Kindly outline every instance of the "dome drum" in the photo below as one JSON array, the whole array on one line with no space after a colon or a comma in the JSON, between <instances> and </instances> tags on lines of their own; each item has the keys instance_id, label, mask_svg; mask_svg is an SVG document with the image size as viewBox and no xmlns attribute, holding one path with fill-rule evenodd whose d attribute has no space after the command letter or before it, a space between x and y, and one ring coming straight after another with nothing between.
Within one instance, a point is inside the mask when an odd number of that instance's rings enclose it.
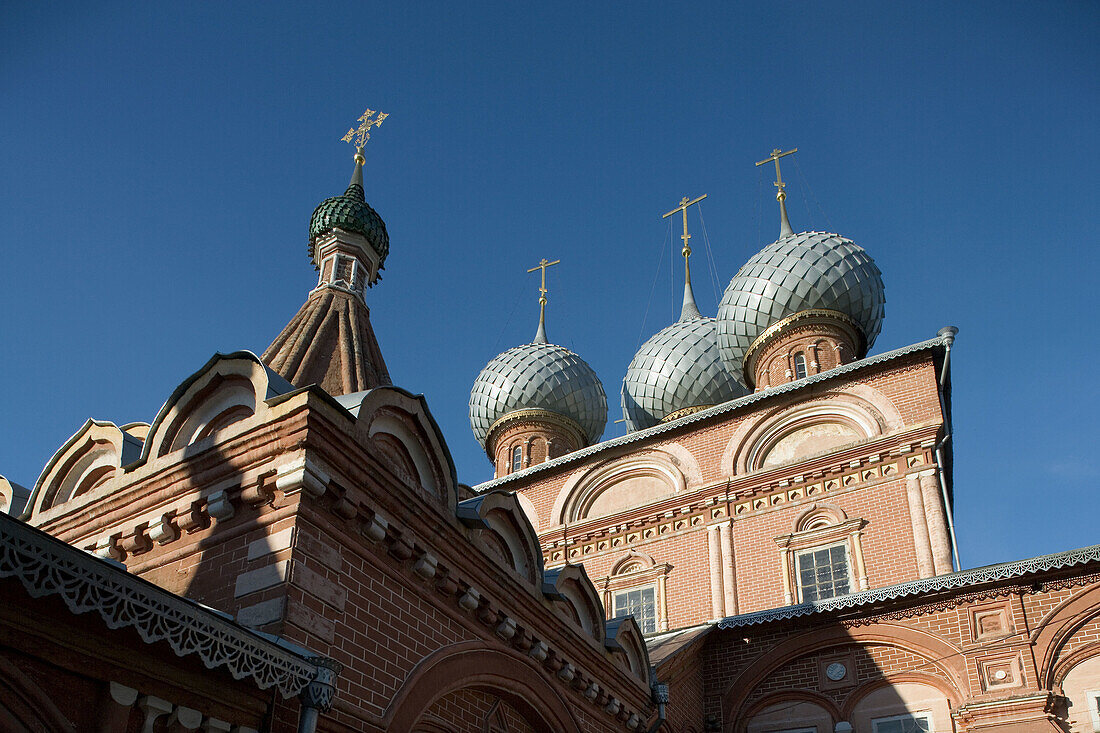
<instances>
[{"instance_id":1,"label":"dome drum","mask_svg":"<svg viewBox=\"0 0 1100 733\"><path fill-rule=\"evenodd\" d=\"M784 318L765 329L750 346L745 357L744 372L751 385L758 390L765 389L837 367L855 360L866 351L866 340L857 323L841 312L825 309L808 309Z\"/></svg>"},{"instance_id":2,"label":"dome drum","mask_svg":"<svg viewBox=\"0 0 1100 733\"><path fill-rule=\"evenodd\" d=\"M312 256L315 268L320 270L319 285L329 284L362 294L364 285L371 286L379 279L381 259L364 236L336 228L319 236L313 248Z\"/></svg>"},{"instance_id":3,"label":"dome drum","mask_svg":"<svg viewBox=\"0 0 1100 733\"><path fill-rule=\"evenodd\" d=\"M587 445L587 438L581 426L572 419L546 410L536 409L521 409L510 413L497 420L490 428L486 439L485 450L493 461L500 475L511 472L515 455L514 450L519 447L520 469L557 458Z\"/></svg>"}]
</instances>

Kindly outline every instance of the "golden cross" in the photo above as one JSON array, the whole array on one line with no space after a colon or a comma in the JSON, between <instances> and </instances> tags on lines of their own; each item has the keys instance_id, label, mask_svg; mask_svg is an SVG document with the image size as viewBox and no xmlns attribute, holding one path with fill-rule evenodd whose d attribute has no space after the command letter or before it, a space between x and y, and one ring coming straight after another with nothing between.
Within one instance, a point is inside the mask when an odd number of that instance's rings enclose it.
<instances>
[{"instance_id":1,"label":"golden cross","mask_svg":"<svg viewBox=\"0 0 1100 733\"><path fill-rule=\"evenodd\" d=\"M548 291L546 288L546 268L560 263L560 260L551 262L543 258L537 266L530 269L526 272L530 273L541 269L541 284L539 289L540 293L540 297L539 301L540 305L544 307L547 302L546 295Z\"/></svg>"},{"instance_id":2,"label":"golden cross","mask_svg":"<svg viewBox=\"0 0 1100 733\"><path fill-rule=\"evenodd\" d=\"M774 185L779 189L777 193L777 200L782 201L785 197L785 183L782 181L779 162L779 158L784 157L798 151L797 147L786 152L781 152L779 148L775 148L767 159L757 162L756 165L758 167L769 162L774 162L776 171L777 180Z\"/></svg>"},{"instance_id":3,"label":"golden cross","mask_svg":"<svg viewBox=\"0 0 1100 733\"><path fill-rule=\"evenodd\" d=\"M688 233L688 227L686 209L691 206L706 198L708 194L704 194L691 201L686 196L681 199L680 205L662 216L662 218L666 218L678 212L682 212L683 216L683 234L681 238L684 243L682 250L682 254L685 259L685 275L687 280L690 280L690 274L688 270L688 259L691 253L691 249L689 243L691 237Z\"/></svg>"},{"instance_id":4,"label":"golden cross","mask_svg":"<svg viewBox=\"0 0 1100 733\"><path fill-rule=\"evenodd\" d=\"M360 123L359 128L352 128L343 136L342 141L350 143L354 142L357 148L356 158L362 158L362 150L366 143L370 138L370 129L373 127L379 127L382 123L389 115L385 113L378 112L375 118L376 111L368 109L357 119Z\"/></svg>"}]
</instances>

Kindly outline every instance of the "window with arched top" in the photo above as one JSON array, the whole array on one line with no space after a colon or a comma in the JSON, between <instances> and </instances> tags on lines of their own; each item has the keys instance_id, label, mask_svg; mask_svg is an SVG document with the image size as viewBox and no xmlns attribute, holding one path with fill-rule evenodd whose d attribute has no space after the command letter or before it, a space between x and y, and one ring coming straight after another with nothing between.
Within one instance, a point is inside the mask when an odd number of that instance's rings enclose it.
<instances>
[{"instance_id":1,"label":"window with arched top","mask_svg":"<svg viewBox=\"0 0 1100 733\"><path fill-rule=\"evenodd\" d=\"M518 445L512 449L511 466L511 472L515 472L521 469L522 465L522 447Z\"/></svg>"},{"instance_id":2,"label":"window with arched top","mask_svg":"<svg viewBox=\"0 0 1100 733\"><path fill-rule=\"evenodd\" d=\"M861 534L866 523L860 518L848 519L843 511L836 507L814 505L795 520L793 533L775 538L780 550L780 564L784 578L785 599L787 603L817 601L867 589L868 581L862 549Z\"/></svg>"},{"instance_id":3,"label":"window with arched top","mask_svg":"<svg viewBox=\"0 0 1100 733\"><path fill-rule=\"evenodd\" d=\"M794 373L795 379L800 379L807 376L807 364L805 356L802 352L799 352L794 355Z\"/></svg>"}]
</instances>

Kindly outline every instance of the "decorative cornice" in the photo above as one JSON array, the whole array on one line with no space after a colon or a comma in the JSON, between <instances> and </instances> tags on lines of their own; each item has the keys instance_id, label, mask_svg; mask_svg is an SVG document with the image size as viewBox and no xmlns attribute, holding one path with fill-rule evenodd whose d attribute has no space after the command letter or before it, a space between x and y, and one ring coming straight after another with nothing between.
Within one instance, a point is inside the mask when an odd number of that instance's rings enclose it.
<instances>
[{"instance_id":1,"label":"decorative cornice","mask_svg":"<svg viewBox=\"0 0 1100 733\"><path fill-rule=\"evenodd\" d=\"M858 323L852 318L841 312L829 309L806 309L790 315L772 324L757 336L746 351L743 367L743 373L747 376L751 375L754 368L757 355L791 326L801 321L829 321L838 323L851 329L855 337L857 353L863 352L866 348L866 337Z\"/></svg>"},{"instance_id":2,"label":"decorative cornice","mask_svg":"<svg viewBox=\"0 0 1100 733\"><path fill-rule=\"evenodd\" d=\"M679 409L670 413L661 419L660 423L666 423L713 407L713 405L696 405Z\"/></svg>"},{"instance_id":3,"label":"decorative cornice","mask_svg":"<svg viewBox=\"0 0 1100 733\"><path fill-rule=\"evenodd\" d=\"M587 443L587 438L583 429L577 422L564 415L538 408L527 408L509 412L494 422L488 430L485 444L487 453L492 461L499 436L508 428L517 423L528 422L533 424L546 423L561 430L574 439L576 445L583 446Z\"/></svg>"},{"instance_id":4,"label":"decorative cornice","mask_svg":"<svg viewBox=\"0 0 1100 733\"><path fill-rule=\"evenodd\" d=\"M19 521L0 514L0 578L17 578L31 597L59 596L73 614L95 611L109 629L134 628L145 643L166 642L178 656L197 655L208 669L223 668L235 679L251 678L260 689L277 688L285 698L299 694L315 680L331 673L322 669L323 658L305 656L279 642L244 628L217 612L175 595L118 567L109 561L99 559Z\"/></svg>"},{"instance_id":5,"label":"decorative cornice","mask_svg":"<svg viewBox=\"0 0 1100 733\"><path fill-rule=\"evenodd\" d=\"M929 340L870 357L775 387L759 391L702 411L613 439L601 442L566 455L474 486L472 490L478 493L502 487L507 484L578 462L619 447L633 444L716 417L736 412L762 401L773 397L810 389L817 384L916 353L942 347L946 342L943 337L937 337Z\"/></svg>"},{"instance_id":6,"label":"decorative cornice","mask_svg":"<svg viewBox=\"0 0 1100 733\"><path fill-rule=\"evenodd\" d=\"M718 622L718 627L725 629L736 628L780 620L787 620L820 613L861 608L883 602L963 588L970 586L1022 577L1031 574L1072 567L1100 561L1100 544L1070 551L948 574L879 588L820 601L766 610L725 618Z\"/></svg>"}]
</instances>

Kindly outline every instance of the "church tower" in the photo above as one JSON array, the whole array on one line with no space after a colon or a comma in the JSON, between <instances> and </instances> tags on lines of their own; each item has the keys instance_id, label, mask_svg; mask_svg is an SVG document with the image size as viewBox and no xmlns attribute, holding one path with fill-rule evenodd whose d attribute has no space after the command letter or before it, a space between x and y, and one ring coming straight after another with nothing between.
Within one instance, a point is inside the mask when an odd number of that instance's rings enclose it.
<instances>
[{"instance_id":1,"label":"church tower","mask_svg":"<svg viewBox=\"0 0 1100 733\"><path fill-rule=\"evenodd\" d=\"M471 427L495 468L495 476L500 477L581 449L598 441L604 430L607 414L606 396L602 384L590 366L573 351L548 342L545 325L546 293L545 269L560 262L543 260L528 272L541 270L540 317L537 334L531 343L515 347L497 356L481 371L472 388L469 404Z\"/></svg>"},{"instance_id":2,"label":"church tower","mask_svg":"<svg viewBox=\"0 0 1100 733\"><path fill-rule=\"evenodd\" d=\"M392 383L369 319L369 310L364 300L364 290L379 280L389 248L389 240L384 221L366 201L363 184L364 147L371 127L379 126L388 115L369 110L360 119L360 129L349 131L343 140L357 143L352 178L344 194L326 199L313 212L310 223L308 253L319 274L318 283L303 306L263 354L263 362L298 388L317 383L332 395L345 395Z\"/></svg>"}]
</instances>

